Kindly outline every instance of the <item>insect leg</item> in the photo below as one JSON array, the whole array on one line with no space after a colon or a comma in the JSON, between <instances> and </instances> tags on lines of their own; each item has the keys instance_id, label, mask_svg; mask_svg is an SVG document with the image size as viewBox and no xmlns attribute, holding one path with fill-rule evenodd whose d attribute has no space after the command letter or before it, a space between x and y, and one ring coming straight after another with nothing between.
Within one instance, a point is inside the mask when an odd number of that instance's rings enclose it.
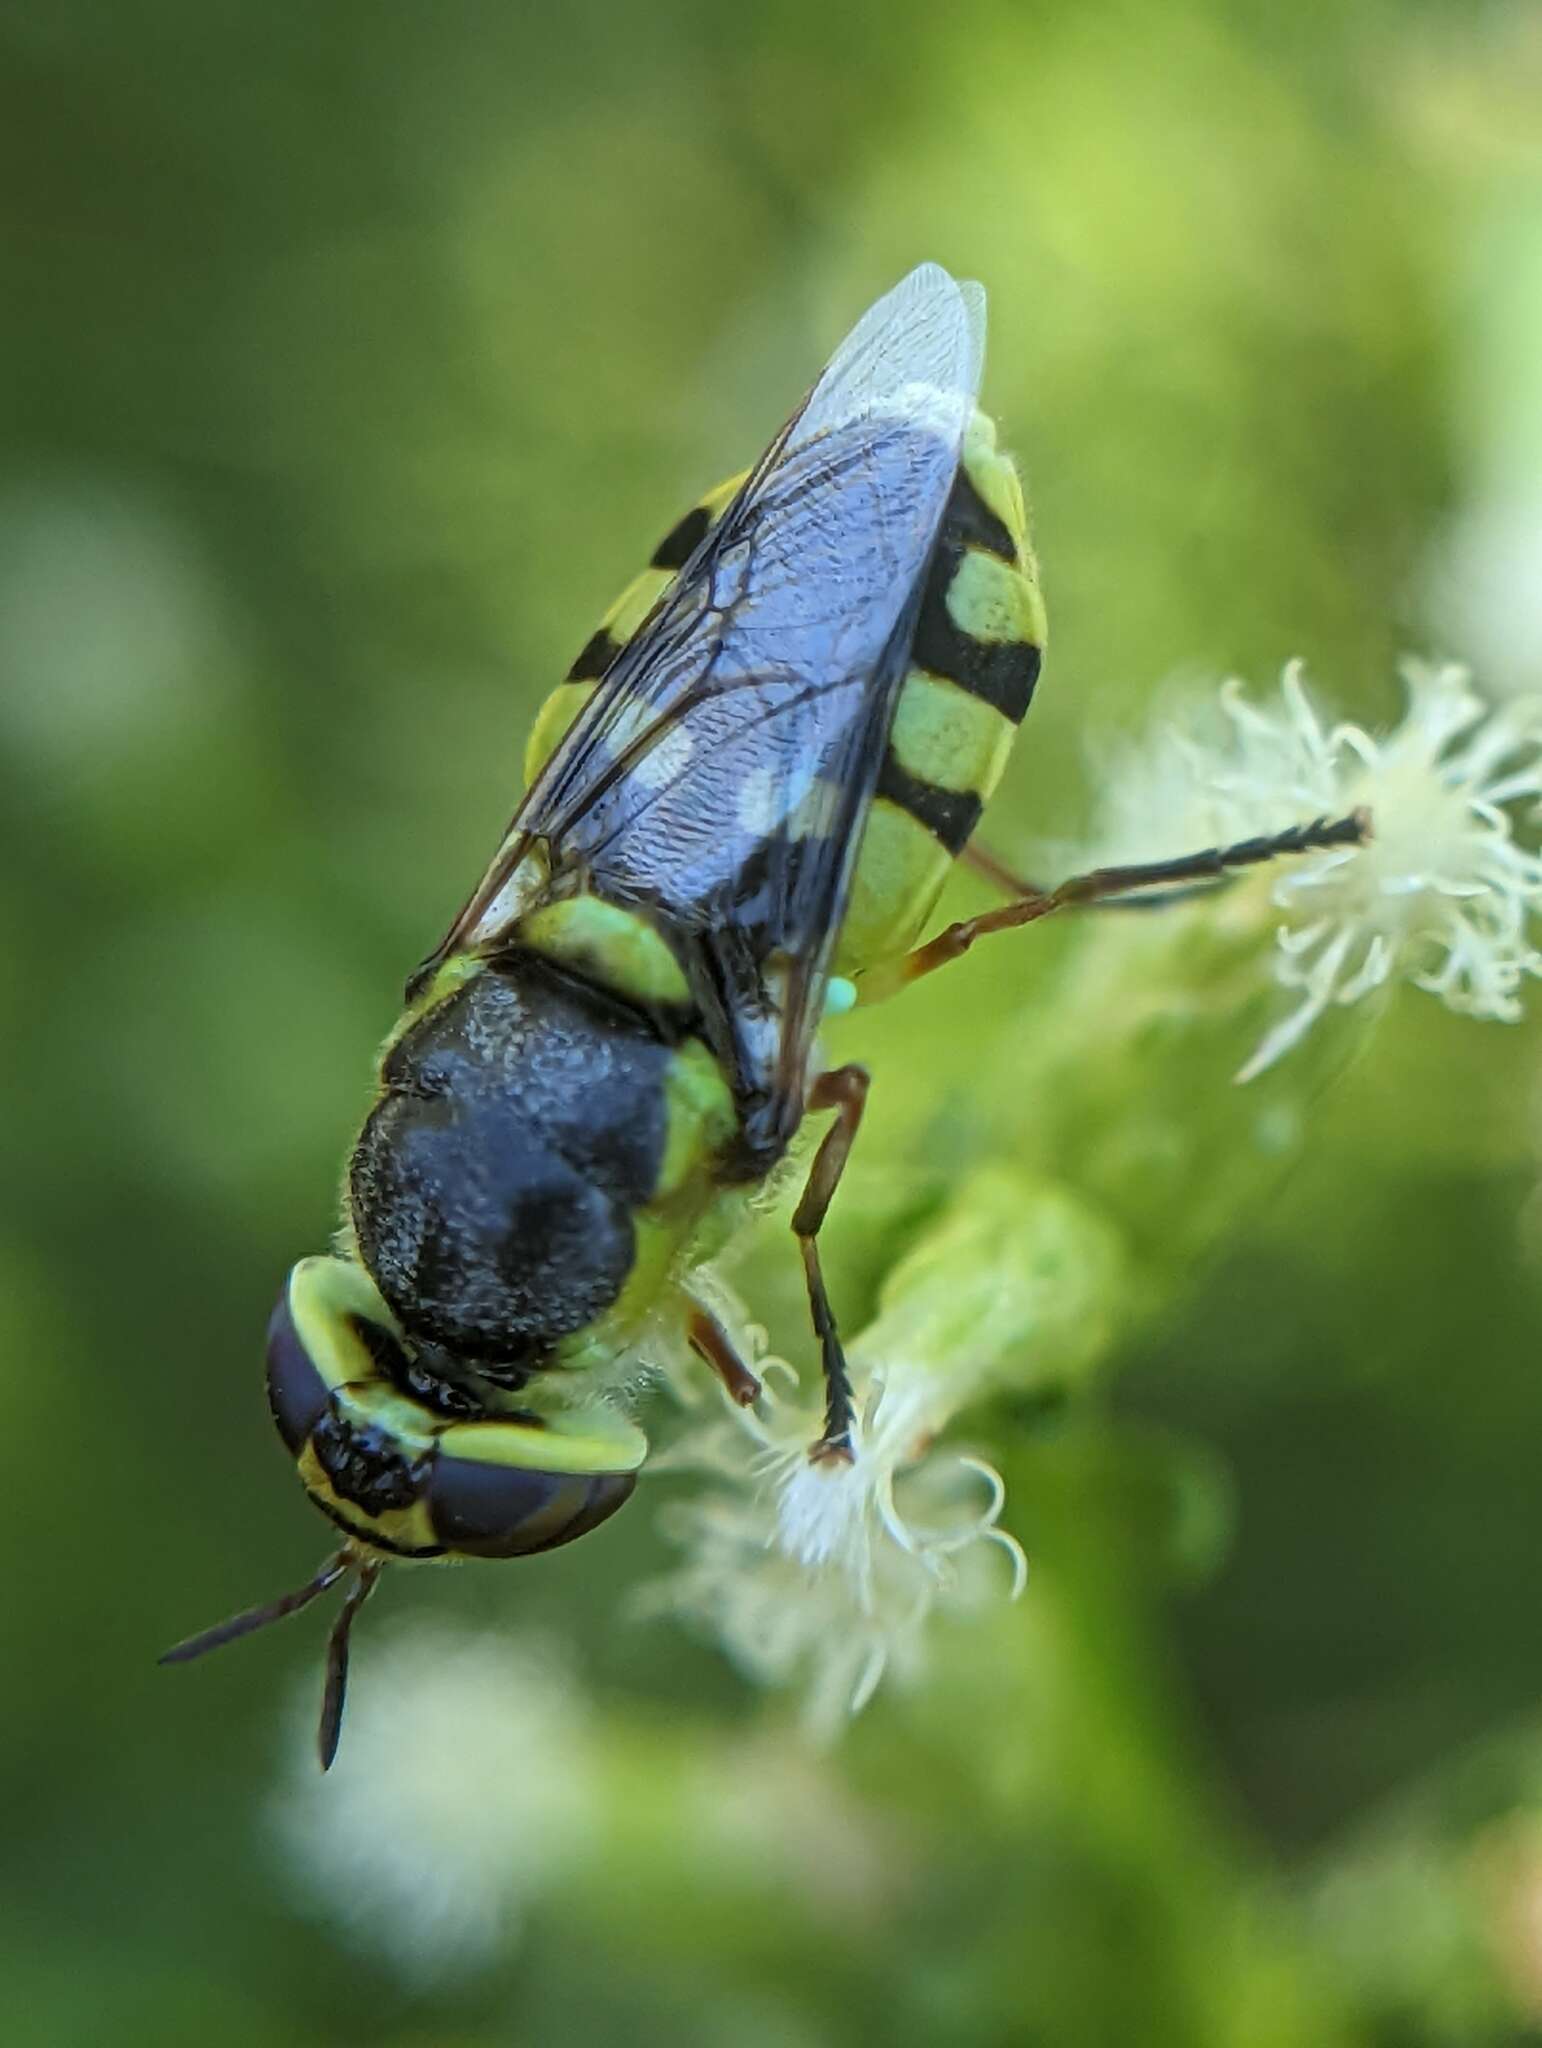
<instances>
[{"instance_id":1,"label":"insect leg","mask_svg":"<svg viewBox=\"0 0 1542 2048\"><path fill-rule=\"evenodd\" d=\"M1020 876L1003 860L977 839L971 839L965 844L959 857L961 862L982 876L1005 895L1020 899L1039 898L1048 893L1043 887Z\"/></svg>"},{"instance_id":2,"label":"insect leg","mask_svg":"<svg viewBox=\"0 0 1542 2048\"><path fill-rule=\"evenodd\" d=\"M863 1002L878 999L963 955L981 936L1033 922L1058 910L1095 906L1133 891L1218 881L1237 869L1264 863L1282 856L1363 844L1370 835L1369 813L1361 810L1333 821L1322 818L1276 833L1159 862L1097 869L1070 878L1045 894L1038 893L950 926L926 944L863 977Z\"/></svg>"},{"instance_id":3,"label":"insect leg","mask_svg":"<svg viewBox=\"0 0 1542 2048\"><path fill-rule=\"evenodd\" d=\"M817 1237L850 1153L861 1120L869 1088L869 1075L862 1066L851 1064L822 1074L810 1090L807 1106L812 1111L835 1109L837 1118L821 1142L792 1223L802 1253L813 1324L821 1345L821 1361L827 1396L824 1430L809 1455L816 1462L837 1459L849 1462L852 1456L850 1437L853 1408L850 1382L819 1260Z\"/></svg>"},{"instance_id":4,"label":"insect leg","mask_svg":"<svg viewBox=\"0 0 1542 2048\"><path fill-rule=\"evenodd\" d=\"M1051 893L1041 885L1023 878L990 849L977 840L970 840L963 849L959 859L1007 896L1020 899L1041 898ZM1097 909L1149 911L1158 910L1208 894L1226 886L1232 878L1230 874L1221 878L1154 891L1103 898L1084 907Z\"/></svg>"},{"instance_id":5,"label":"insect leg","mask_svg":"<svg viewBox=\"0 0 1542 2048\"><path fill-rule=\"evenodd\" d=\"M694 1302L687 1329L689 1344L719 1378L732 1399L742 1406L750 1406L761 1397L761 1382L740 1357L728 1333L714 1314L698 1302Z\"/></svg>"}]
</instances>

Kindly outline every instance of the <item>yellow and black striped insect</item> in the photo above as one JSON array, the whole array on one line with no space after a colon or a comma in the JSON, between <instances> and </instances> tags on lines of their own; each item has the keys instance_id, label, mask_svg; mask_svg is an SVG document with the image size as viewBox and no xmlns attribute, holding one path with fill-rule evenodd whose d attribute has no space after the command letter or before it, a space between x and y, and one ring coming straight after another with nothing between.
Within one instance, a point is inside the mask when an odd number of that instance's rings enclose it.
<instances>
[{"instance_id":1,"label":"yellow and black striped insect","mask_svg":"<svg viewBox=\"0 0 1542 2048\"><path fill-rule=\"evenodd\" d=\"M406 1010L380 1056L377 1095L351 1156L338 1249L295 1266L273 1315L267 1343L268 1401L306 1491L343 1537L314 1580L169 1651L179 1662L260 1627L349 1581L330 1644L321 1731L322 1764L336 1752L352 1619L389 1559L527 1555L575 1539L630 1497L647 1444L618 1397L660 1333L683 1336L743 1401L758 1385L690 1284L811 1115L834 1113L793 1216L827 1394L815 1461L850 1457L851 1395L817 1241L864 1108L867 1072L818 1059L820 1020L955 959L977 938L1065 907L1218 876L1240 864L1360 837L1356 818L1142 868L1098 871L1042 893L974 854L1013 899L917 947L920 930L998 779L1038 678L1046 627L1018 475L975 402L983 358L984 293L928 264L870 309L752 471L711 493L675 526L541 711L528 751L528 787L484 880L408 985Z\"/></svg>"}]
</instances>

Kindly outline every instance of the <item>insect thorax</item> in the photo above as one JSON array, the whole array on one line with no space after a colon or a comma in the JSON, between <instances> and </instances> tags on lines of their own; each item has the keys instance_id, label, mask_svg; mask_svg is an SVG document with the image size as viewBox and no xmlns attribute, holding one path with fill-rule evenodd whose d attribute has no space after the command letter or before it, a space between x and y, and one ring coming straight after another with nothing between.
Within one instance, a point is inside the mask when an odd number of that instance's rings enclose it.
<instances>
[{"instance_id":1,"label":"insect thorax","mask_svg":"<svg viewBox=\"0 0 1542 2048\"><path fill-rule=\"evenodd\" d=\"M579 1334L647 1307L700 1211L711 1147L722 1135L714 1065L699 1042L674 1043L656 1021L547 957L523 949L481 968L413 1021L390 1046L381 1064L381 1090L352 1155L347 1196L357 1253L411 1341L500 1376L542 1369L574 1351Z\"/></svg>"}]
</instances>

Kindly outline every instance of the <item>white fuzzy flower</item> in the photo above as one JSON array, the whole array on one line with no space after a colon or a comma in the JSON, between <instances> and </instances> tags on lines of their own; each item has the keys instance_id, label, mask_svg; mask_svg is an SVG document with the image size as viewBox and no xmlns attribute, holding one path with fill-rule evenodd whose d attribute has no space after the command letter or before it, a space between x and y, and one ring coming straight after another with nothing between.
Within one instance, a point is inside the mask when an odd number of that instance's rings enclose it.
<instances>
[{"instance_id":1,"label":"white fuzzy flower","mask_svg":"<svg viewBox=\"0 0 1542 2048\"><path fill-rule=\"evenodd\" d=\"M673 1511L671 1534L686 1554L680 1568L647 1596L649 1606L670 1608L709 1630L741 1668L761 1683L804 1687L808 1728L826 1739L869 1700L886 1673L908 1681L921 1675L931 1628L942 1615L969 1615L1022 1590L1026 1569L1021 1547L999 1524L1004 1487L992 1467L935 1441L954 1420L998 1391L1064 1388L1092 1371L1111 1339L1110 1303L1120 1297L1121 1252L1109 1225L1058 1184L992 1166L964 1180L939 1218L891 1269L881 1291L878 1316L847 1350L858 1406L851 1464L809 1462L823 1419L816 1396L779 1360L756 1360L766 1389L756 1410L729 1408L691 1429L661 1464L708 1471L719 1485ZM717 1275L711 1300L745 1356L754 1357L758 1339Z\"/></svg>"},{"instance_id":2,"label":"white fuzzy flower","mask_svg":"<svg viewBox=\"0 0 1542 2048\"><path fill-rule=\"evenodd\" d=\"M762 1683L805 1685L805 1722L824 1741L868 1702L887 1672L912 1680L921 1670L926 1630L939 1604L970 1610L989 1597L998 1578L979 1570L983 1552L994 1546L1009 1558L1011 1591L1020 1592L1027 1569L1019 1544L997 1524L1005 1493L996 1472L973 1457L930 1449L939 1404L925 1372L870 1366L855 1352L851 1361L860 1403L851 1464L809 1462L822 1419L819 1407L799 1399L796 1378L780 1360L760 1361L767 1388L756 1410L736 1410L692 1433L668 1462L706 1467L732 1484L676 1508L667 1525L689 1560L650 1594L650 1604L666 1606L710 1629L740 1668Z\"/></svg>"},{"instance_id":3,"label":"white fuzzy flower","mask_svg":"<svg viewBox=\"0 0 1542 2048\"><path fill-rule=\"evenodd\" d=\"M1542 708L1532 702L1493 708L1474 692L1463 669L1408 663L1402 672L1408 701L1402 722L1379 739L1351 722L1325 723L1308 696L1298 664L1287 669L1275 704L1257 705L1232 681L1220 691L1221 730L1209 703L1169 717L1153 738L1144 770L1134 756L1115 778L1100 846L1127 858L1137 824L1146 835L1144 857L1166 852L1174 834L1196 829L1220 842L1365 808L1374 820L1370 843L1282 861L1267 872L1270 898L1281 916L1274 958L1274 979L1297 996L1296 1006L1262 1041L1237 1078L1251 1079L1296 1045L1330 1005L1350 1005L1396 978L1407 979L1465 1015L1513 1022L1520 1015L1519 988L1542 969L1529 921L1542 904L1542 859L1515 842L1508 805L1542 795Z\"/></svg>"},{"instance_id":4,"label":"white fuzzy flower","mask_svg":"<svg viewBox=\"0 0 1542 2048\"><path fill-rule=\"evenodd\" d=\"M517 1938L523 1913L585 1852L593 1831L590 1760L581 1699L562 1662L543 1644L473 1632L442 1621L416 1622L356 1642L355 1667L338 1761L324 1779L314 1769L314 1683L298 1704L288 1779L275 1804L272 1821L287 1862L318 1913L336 1922L356 1945L382 1957L407 1980L426 1981L464 1964L490 1958Z\"/></svg>"}]
</instances>

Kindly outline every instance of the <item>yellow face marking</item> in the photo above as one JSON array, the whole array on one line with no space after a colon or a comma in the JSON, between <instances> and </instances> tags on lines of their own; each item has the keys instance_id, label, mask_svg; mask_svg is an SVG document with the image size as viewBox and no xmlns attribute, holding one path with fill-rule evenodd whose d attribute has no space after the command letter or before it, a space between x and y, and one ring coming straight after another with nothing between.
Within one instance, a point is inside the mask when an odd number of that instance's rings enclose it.
<instances>
[{"instance_id":1,"label":"yellow face marking","mask_svg":"<svg viewBox=\"0 0 1542 2048\"><path fill-rule=\"evenodd\" d=\"M438 1441L445 1455L508 1467L549 1472L586 1474L637 1470L646 1455L647 1443L642 1432L617 1411L596 1401L570 1410L554 1410L543 1415L544 1428L514 1421L481 1421L452 1424L442 1432Z\"/></svg>"},{"instance_id":2,"label":"yellow face marking","mask_svg":"<svg viewBox=\"0 0 1542 2048\"><path fill-rule=\"evenodd\" d=\"M326 1256L313 1256L298 1262L289 1279L289 1310L302 1346L324 1384L333 1389L360 1382L378 1380L378 1371L362 1340L351 1327L352 1318L363 1319L396 1334L398 1325L363 1266Z\"/></svg>"},{"instance_id":3,"label":"yellow face marking","mask_svg":"<svg viewBox=\"0 0 1542 2048\"><path fill-rule=\"evenodd\" d=\"M365 1382L351 1382L335 1390L335 1407L342 1420L359 1429L376 1428L387 1434L409 1461L431 1451L439 1432L431 1413L377 1375Z\"/></svg>"},{"instance_id":4,"label":"yellow face marking","mask_svg":"<svg viewBox=\"0 0 1542 2048\"><path fill-rule=\"evenodd\" d=\"M409 1555L442 1555L445 1545L433 1529L426 1502L419 1500L408 1507L371 1514L338 1495L307 1441L297 1462L298 1474L308 1495L329 1517L365 1542L375 1541Z\"/></svg>"},{"instance_id":5,"label":"yellow face marking","mask_svg":"<svg viewBox=\"0 0 1542 2048\"><path fill-rule=\"evenodd\" d=\"M912 669L900 693L889 745L901 767L919 780L953 793L977 792L983 801L993 791L1016 735L1016 726L992 705L947 678Z\"/></svg>"}]
</instances>

